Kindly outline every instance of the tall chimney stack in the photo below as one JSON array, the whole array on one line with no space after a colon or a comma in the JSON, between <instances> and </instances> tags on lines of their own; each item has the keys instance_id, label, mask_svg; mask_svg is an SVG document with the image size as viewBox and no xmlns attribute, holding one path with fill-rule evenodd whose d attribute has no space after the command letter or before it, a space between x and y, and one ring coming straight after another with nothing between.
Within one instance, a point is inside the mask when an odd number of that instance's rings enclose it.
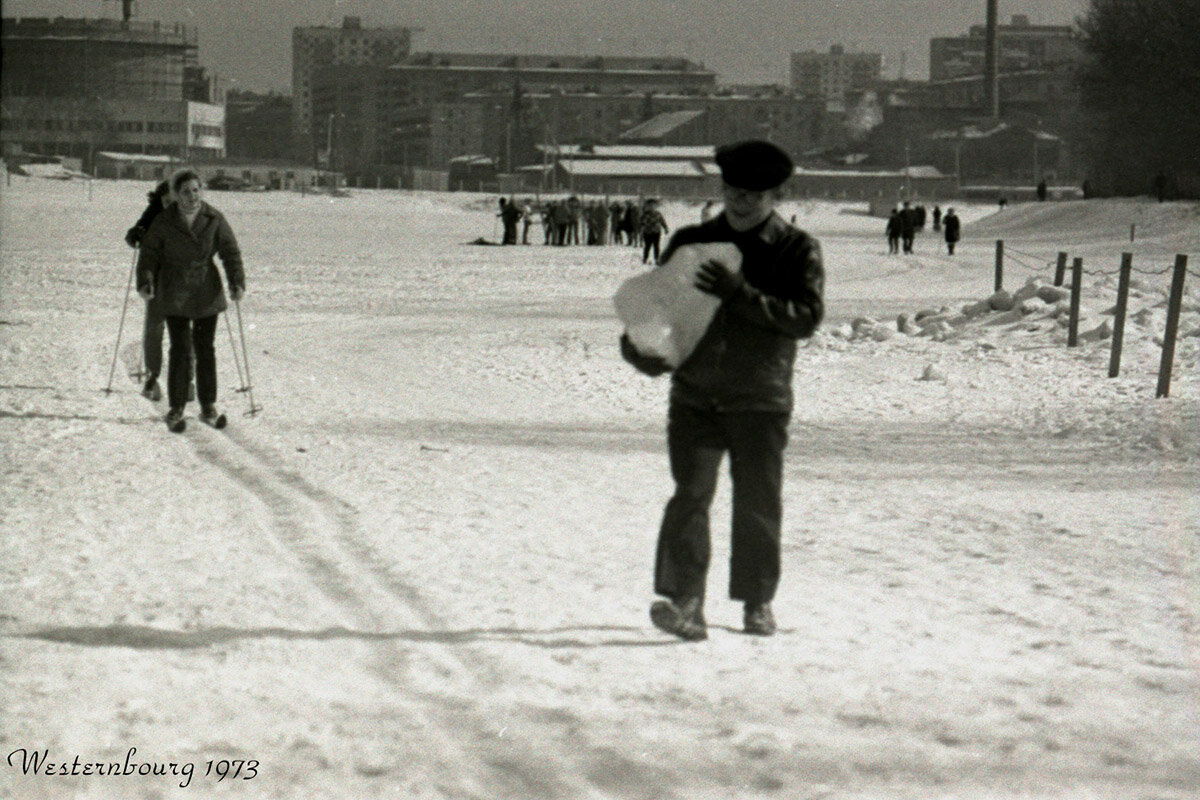
<instances>
[{"instance_id":1,"label":"tall chimney stack","mask_svg":"<svg viewBox=\"0 0 1200 800\"><path fill-rule=\"evenodd\" d=\"M998 70L998 0L987 0L986 9L985 51L984 68L984 91L985 113L993 119L999 119L1000 113Z\"/></svg>"},{"instance_id":2,"label":"tall chimney stack","mask_svg":"<svg viewBox=\"0 0 1200 800\"><path fill-rule=\"evenodd\" d=\"M122 7L123 21L128 23L133 15L133 0L122 0Z\"/></svg>"}]
</instances>

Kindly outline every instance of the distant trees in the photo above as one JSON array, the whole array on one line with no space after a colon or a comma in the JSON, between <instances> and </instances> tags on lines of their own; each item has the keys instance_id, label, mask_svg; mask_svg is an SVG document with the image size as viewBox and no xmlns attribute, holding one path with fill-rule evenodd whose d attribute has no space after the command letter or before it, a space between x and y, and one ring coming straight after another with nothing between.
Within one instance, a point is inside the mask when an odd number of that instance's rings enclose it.
<instances>
[{"instance_id":1,"label":"distant trees","mask_svg":"<svg viewBox=\"0 0 1200 800\"><path fill-rule=\"evenodd\" d=\"M1086 120L1082 158L1088 165L1090 182L1100 193L1129 195L1153 193L1156 178L1164 176L1170 196L1200 198L1200 0L1091 0L1086 14L1077 21L1088 60L1081 74L1082 107Z\"/></svg>"}]
</instances>

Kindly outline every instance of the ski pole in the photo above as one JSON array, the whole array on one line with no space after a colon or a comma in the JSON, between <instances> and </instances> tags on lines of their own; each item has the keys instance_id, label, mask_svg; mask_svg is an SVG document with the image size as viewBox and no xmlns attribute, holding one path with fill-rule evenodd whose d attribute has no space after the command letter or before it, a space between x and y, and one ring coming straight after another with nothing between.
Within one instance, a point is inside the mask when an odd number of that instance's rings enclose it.
<instances>
[{"instance_id":1,"label":"ski pole","mask_svg":"<svg viewBox=\"0 0 1200 800\"><path fill-rule=\"evenodd\" d=\"M228 313L225 313L226 326L231 346L233 357L239 380L240 388L236 391L241 392L246 392L248 387L244 378L236 346Z\"/></svg>"},{"instance_id":2,"label":"ski pole","mask_svg":"<svg viewBox=\"0 0 1200 800\"><path fill-rule=\"evenodd\" d=\"M107 385L104 391L107 395L112 393L112 383L119 352L120 345L123 333L123 327L129 301L129 297L133 286L138 254L138 249L135 247L133 255L130 272L120 318L117 340L114 350L114 354Z\"/></svg>"},{"instance_id":3,"label":"ski pole","mask_svg":"<svg viewBox=\"0 0 1200 800\"><path fill-rule=\"evenodd\" d=\"M237 313L239 326L239 335L241 339L243 354L243 360L245 364L246 387L250 404L250 408L246 415L253 417L257 412L262 410L262 407L256 405L253 398L252 385L249 368L248 353L242 317L240 309L240 302L235 300L234 305Z\"/></svg>"}]
</instances>

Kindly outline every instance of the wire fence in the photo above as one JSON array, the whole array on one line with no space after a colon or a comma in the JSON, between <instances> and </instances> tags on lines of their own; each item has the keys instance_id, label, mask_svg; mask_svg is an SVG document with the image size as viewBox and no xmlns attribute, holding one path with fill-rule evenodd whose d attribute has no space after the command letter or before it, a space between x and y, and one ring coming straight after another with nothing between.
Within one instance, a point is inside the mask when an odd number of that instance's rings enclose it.
<instances>
[{"instance_id":1,"label":"wire fence","mask_svg":"<svg viewBox=\"0 0 1200 800\"><path fill-rule=\"evenodd\" d=\"M1079 344L1080 303L1082 276L1105 277L1118 276L1117 301L1114 311L1109 377L1113 378L1119 375L1124 326L1132 273L1159 277L1172 272L1171 286L1168 292L1166 326L1162 339L1162 352L1156 397L1167 397L1169 393L1175 348L1186 278L1198 274L1188 266L1188 255L1177 253L1173 265L1158 269L1137 268L1133 266L1133 252L1124 252L1116 269L1084 269L1082 257L1074 257L1070 269L1071 278L1067 346L1074 347ZM1054 259L1046 259L1040 255L1009 246L1002 240L996 240L995 259L995 291L1002 290L1005 264L1015 264L1036 276L1054 269L1053 285L1061 287L1066 276L1068 253L1060 250Z\"/></svg>"},{"instance_id":2,"label":"wire fence","mask_svg":"<svg viewBox=\"0 0 1200 800\"><path fill-rule=\"evenodd\" d=\"M1024 252L1012 247L1005 243L1003 252L1006 260L1011 259L1027 271L1036 275L1047 271L1056 265L1057 259L1050 259L1043 262L1042 257L1035 254Z\"/></svg>"},{"instance_id":3,"label":"wire fence","mask_svg":"<svg viewBox=\"0 0 1200 800\"><path fill-rule=\"evenodd\" d=\"M1010 245L1005 241L1003 248L1004 259L1006 263L1011 260L1032 274L1037 275L1053 270L1057 264L1057 258L1046 259L1040 255L1023 251ZM1132 272L1148 276L1161 276L1172 272L1174 268L1171 264L1160 269L1148 269L1132 266ZM1118 275L1120 271L1120 266L1110 270L1083 268L1083 274L1094 277L1106 277ZM1187 273L1195 277L1200 275L1196 270L1188 268Z\"/></svg>"}]
</instances>

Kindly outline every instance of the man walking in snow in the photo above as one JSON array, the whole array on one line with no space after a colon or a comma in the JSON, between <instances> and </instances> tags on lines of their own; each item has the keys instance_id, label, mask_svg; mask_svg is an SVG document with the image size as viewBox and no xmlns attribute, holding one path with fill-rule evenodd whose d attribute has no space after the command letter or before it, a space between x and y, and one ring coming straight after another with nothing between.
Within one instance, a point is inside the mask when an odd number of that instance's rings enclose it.
<instances>
[{"instance_id":1,"label":"man walking in snow","mask_svg":"<svg viewBox=\"0 0 1200 800\"><path fill-rule=\"evenodd\" d=\"M945 217L943 218L944 236L948 249L948 254L953 256L956 244L960 239L960 221L955 213L953 208L948 208Z\"/></svg>"},{"instance_id":2,"label":"man walking in snow","mask_svg":"<svg viewBox=\"0 0 1200 800\"><path fill-rule=\"evenodd\" d=\"M915 209L911 207L910 202L906 200L902 204L902 208L900 212L900 226L903 252L910 255L913 251L913 247L917 225L917 213Z\"/></svg>"},{"instance_id":3,"label":"man walking in snow","mask_svg":"<svg viewBox=\"0 0 1200 800\"><path fill-rule=\"evenodd\" d=\"M900 247L901 227L900 210L893 208L885 227L885 231L888 243L888 254L898 254Z\"/></svg>"},{"instance_id":4,"label":"man walking in snow","mask_svg":"<svg viewBox=\"0 0 1200 800\"><path fill-rule=\"evenodd\" d=\"M777 628L771 607L780 576L783 454L793 400L791 385L797 340L813 335L823 316L824 272L819 242L786 222L775 210L781 187L794 170L790 157L769 141L748 141L719 148L715 157L723 178L724 211L709 222L676 231L663 254L665 262L679 246L726 241L735 245L743 256L740 273L714 260L701 265L694 285L722 302L695 349L674 372L671 383L667 428L668 450L675 491L664 512L659 533L654 579L655 592L664 597L651 605L650 617L657 627L687 641L707 638L703 607L710 552L709 512L723 455L728 451L733 485L733 515L729 594L743 604L744 632L770 636ZM622 356L646 375L660 375L670 367L661 359L642 355L625 335L621 340Z\"/></svg>"},{"instance_id":5,"label":"man walking in snow","mask_svg":"<svg viewBox=\"0 0 1200 800\"><path fill-rule=\"evenodd\" d=\"M652 198L646 201L645 208L641 216L641 229L643 244L643 264L647 263L652 253L656 264L660 263L660 246L661 234L669 231L668 225L658 207L658 201Z\"/></svg>"}]
</instances>

